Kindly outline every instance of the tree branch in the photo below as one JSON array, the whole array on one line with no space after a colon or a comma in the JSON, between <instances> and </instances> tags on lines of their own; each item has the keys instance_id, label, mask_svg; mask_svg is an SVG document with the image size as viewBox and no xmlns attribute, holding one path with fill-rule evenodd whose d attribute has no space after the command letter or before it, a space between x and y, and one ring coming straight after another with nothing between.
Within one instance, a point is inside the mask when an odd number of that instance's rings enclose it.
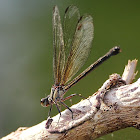
<instances>
[{"instance_id":1,"label":"tree branch","mask_svg":"<svg viewBox=\"0 0 140 140\"><path fill-rule=\"evenodd\" d=\"M140 78L134 84L132 82L136 75L135 71L137 63L137 60L130 61L129 59L128 64L125 68L122 78L117 74L112 74L109 78L97 92L87 99L83 100L77 104L73 105L71 108L74 114L74 120L71 119L71 112L68 110L63 111L60 120L59 119L59 114L55 116L51 119L48 119L48 129L45 128L46 120L35 126L28 128L20 128L14 132L13 132L7 136L2 138L2 140L13 139L37 139L58 140L62 139L68 140L72 139L75 140L94 139L114 131L129 127L134 127L140 130ZM59 124L58 121L59 120Z\"/></svg>"}]
</instances>

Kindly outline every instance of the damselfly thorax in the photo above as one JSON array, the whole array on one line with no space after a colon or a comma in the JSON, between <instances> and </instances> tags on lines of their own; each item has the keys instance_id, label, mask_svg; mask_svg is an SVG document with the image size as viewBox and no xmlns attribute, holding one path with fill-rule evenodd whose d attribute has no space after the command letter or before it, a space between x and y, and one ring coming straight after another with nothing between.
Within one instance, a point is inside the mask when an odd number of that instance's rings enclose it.
<instances>
[{"instance_id":1,"label":"damselfly thorax","mask_svg":"<svg viewBox=\"0 0 140 140\"><path fill-rule=\"evenodd\" d=\"M63 97L66 91L65 92L64 86L59 85L61 86L57 85L53 85L51 89L51 91L50 96L49 94L46 98L42 98L41 101L41 105L44 107L46 107L50 105L55 104L58 102L63 101Z\"/></svg>"}]
</instances>

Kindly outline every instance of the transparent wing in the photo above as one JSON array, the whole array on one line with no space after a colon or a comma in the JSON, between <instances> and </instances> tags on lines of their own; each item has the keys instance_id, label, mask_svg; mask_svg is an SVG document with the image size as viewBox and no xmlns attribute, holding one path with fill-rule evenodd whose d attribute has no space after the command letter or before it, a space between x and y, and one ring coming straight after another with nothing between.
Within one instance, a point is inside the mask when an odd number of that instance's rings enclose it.
<instances>
[{"instance_id":1,"label":"transparent wing","mask_svg":"<svg viewBox=\"0 0 140 140\"><path fill-rule=\"evenodd\" d=\"M64 68L64 72L62 76L61 81L62 84L66 84L79 70L82 67L86 60L88 56L90 51L91 45L93 38L93 20L91 16L87 15L83 16L82 16L78 22L72 43L71 49L69 53L69 55L66 61L65 67Z\"/></svg>"},{"instance_id":2,"label":"transparent wing","mask_svg":"<svg viewBox=\"0 0 140 140\"><path fill-rule=\"evenodd\" d=\"M68 56L72 46L72 43L76 29L78 22L80 18L80 14L78 8L76 6L72 5L68 7L65 11L65 13L63 21L63 25L64 37L65 53L66 58L68 58Z\"/></svg>"},{"instance_id":3,"label":"transparent wing","mask_svg":"<svg viewBox=\"0 0 140 140\"><path fill-rule=\"evenodd\" d=\"M63 74L61 74L64 68L65 62L65 58L64 45L63 34L61 22L58 8L57 7L56 5L53 10L53 20L52 18L53 26L53 46L54 50L53 63L54 81L55 84L59 84L61 80L61 75Z\"/></svg>"}]
</instances>

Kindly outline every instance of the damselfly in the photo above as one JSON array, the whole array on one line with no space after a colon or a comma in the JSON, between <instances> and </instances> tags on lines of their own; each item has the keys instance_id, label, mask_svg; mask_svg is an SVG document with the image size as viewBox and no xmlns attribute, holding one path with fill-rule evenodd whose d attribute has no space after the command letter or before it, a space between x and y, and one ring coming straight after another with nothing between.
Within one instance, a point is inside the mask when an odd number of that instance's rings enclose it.
<instances>
[{"instance_id":1,"label":"damselfly","mask_svg":"<svg viewBox=\"0 0 140 140\"><path fill-rule=\"evenodd\" d=\"M53 10L53 46L54 51L53 62L53 66L54 84L51 89L51 94L46 97L41 99L41 105L45 107L49 106L50 104L50 109L48 113L48 117L50 117L50 114L52 109L52 105L55 104L61 116L61 112L59 108L59 104L61 104L65 106L72 114L72 120L73 118L73 113L71 109L64 103L64 101L69 99L78 94L73 94L69 96L64 98L65 93L74 85L80 80L84 77L103 62L112 56L117 54L121 51L119 47L113 47L110 51L100 58L94 63L92 64L85 70L75 78L71 80L73 77L79 70L82 67L86 60L89 54L93 37L93 33L94 29L93 24L93 20L91 16L89 15L80 16L79 9L75 6L69 6L66 10L64 16L63 22L63 26L62 27L58 8L55 6Z\"/></svg>"}]
</instances>

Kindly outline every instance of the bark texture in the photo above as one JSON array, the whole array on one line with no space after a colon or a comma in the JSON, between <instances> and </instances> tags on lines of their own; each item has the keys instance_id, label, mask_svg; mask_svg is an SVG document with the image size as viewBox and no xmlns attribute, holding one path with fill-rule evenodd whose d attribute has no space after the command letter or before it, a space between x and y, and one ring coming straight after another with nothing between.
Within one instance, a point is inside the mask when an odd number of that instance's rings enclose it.
<instances>
[{"instance_id":1,"label":"bark texture","mask_svg":"<svg viewBox=\"0 0 140 140\"><path fill-rule=\"evenodd\" d=\"M6 140L10 139L17 140L15 139L22 140L35 140L39 139L44 140L62 140L60 139L67 140L85 140L95 139L99 137L107 134L114 131L129 127L134 127L140 130L140 78L134 84L132 82L136 75L135 71L137 63L137 60L129 61L127 65L121 78L118 74L112 74L109 78L102 86L97 92L87 99L83 100L77 104L73 105L71 108L74 114L74 120L71 119L71 114L69 110L62 111L62 117L59 119L59 114L48 120L48 124L49 128L47 129L45 128L46 120L36 125L29 128L25 127L26 128L20 128L14 132L2 138L2 140Z\"/></svg>"}]
</instances>

